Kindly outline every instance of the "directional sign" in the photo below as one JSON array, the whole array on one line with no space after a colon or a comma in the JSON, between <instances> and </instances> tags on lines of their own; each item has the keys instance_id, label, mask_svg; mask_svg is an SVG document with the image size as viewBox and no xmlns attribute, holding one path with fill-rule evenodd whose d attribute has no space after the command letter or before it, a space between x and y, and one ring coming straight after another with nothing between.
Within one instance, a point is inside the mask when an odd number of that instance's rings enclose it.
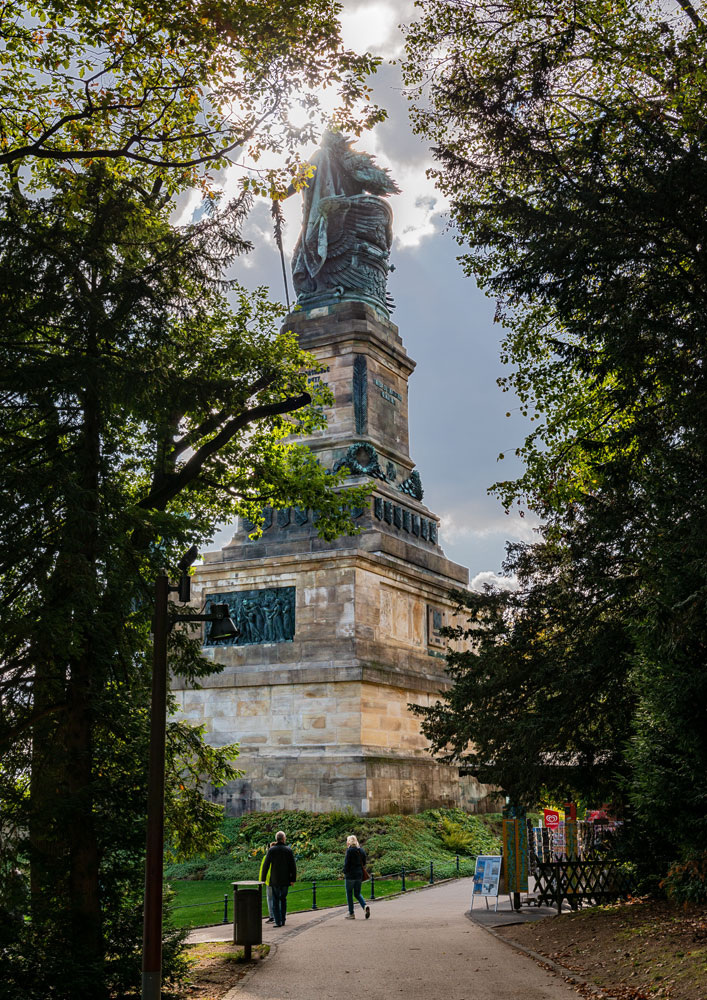
<instances>
[{"instance_id":1,"label":"directional sign","mask_svg":"<svg viewBox=\"0 0 707 1000\"><path fill-rule=\"evenodd\" d=\"M560 823L560 813L556 810L548 809L544 809L544 819L545 827L549 829L554 830L558 828Z\"/></svg>"}]
</instances>

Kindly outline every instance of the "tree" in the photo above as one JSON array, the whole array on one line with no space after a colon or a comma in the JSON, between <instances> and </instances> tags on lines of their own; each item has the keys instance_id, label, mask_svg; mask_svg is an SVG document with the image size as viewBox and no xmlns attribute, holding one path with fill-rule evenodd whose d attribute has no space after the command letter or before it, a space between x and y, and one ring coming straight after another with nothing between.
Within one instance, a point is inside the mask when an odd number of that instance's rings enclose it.
<instances>
[{"instance_id":1,"label":"tree","mask_svg":"<svg viewBox=\"0 0 707 1000\"><path fill-rule=\"evenodd\" d=\"M456 591L454 596L467 623L446 628L447 638L464 641L461 650L448 653L448 672L454 684L442 700L428 708L415 708L433 750L444 760L463 764L483 782L500 785L515 802L535 806L541 791L562 800L578 797L586 801L610 801L620 808L624 795L618 779L627 773L626 750L636 698L630 681L633 643L624 619L621 588L608 595L601 579L593 579L564 539L546 540L542 544L510 546L504 569L516 584L508 589L486 586L483 593Z\"/></svg>"},{"instance_id":2,"label":"tree","mask_svg":"<svg viewBox=\"0 0 707 1000\"><path fill-rule=\"evenodd\" d=\"M334 118L341 127L356 131L382 117L379 109L366 105L366 78L378 63L368 55L357 55L342 45L338 17L341 6L331 0L308 0L295 4L276 0L197 0L117 2L105 6L88 0L53 0L40 4L8 1L0 14L4 42L0 57L0 165L27 169L41 187L58 164L76 169L103 158L122 171L137 167L142 178L165 180L172 189L211 181L199 167L223 168L234 156L255 166L263 152L286 154L282 172L268 175L289 179L297 170L297 148L313 139L319 117L318 88L336 88L341 102ZM293 106L300 106L304 125L293 122Z\"/></svg>"},{"instance_id":3,"label":"tree","mask_svg":"<svg viewBox=\"0 0 707 1000\"><path fill-rule=\"evenodd\" d=\"M430 3L409 35L408 80L414 91L416 127L436 143L437 181L450 198L460 240L467 247L463 263L499 301L497 317L508 329L502 357L514 368L503 384L515 392L536 426L518 452L527 463L524 477L495 487L506 504L527 504L543 517L552 538L561 532L577 557L605 568L597 581L609 596L619 583L626 591L616 608L634 647L630 677L636 701L626 758L630 766L629 797L645 830L669 835L676 850L703 842L707 819L704 632L707 567L702 552L706 518L707 428L705 424L705 178L704 64L707 38L700 10L685 0L675 12L652 0L640 5L587 0L571 3ZM552 621L562 623L562 605L551 607Z\"/></svg>"},{"instance_id":4,"label":"tree","mask_svg":"<svg viewBox=\"0 0 707 1000\"><path fill-rule=\"evenodd\" d=\"M249 196L220 208L211 170L245 159L250 192L303 183L297 147L314 136L322 117L317 88L336 88L340 103L332 121L355 132L383 116L366 102L366 77L377 61L342 47L335 2L123 4L53 3L3 5L0 98L0 157L4 212L0 225L0 295L4 317L0 413L4 443L0 583L3 600L0 743L3 753L0 787L3 833L0 873L15 900L25 892L17 871L29 863L31 926L10 922L6 944L16 961L15 995L101 997L135 990L143 830L145 721L149 685L151 580L189 545L211 538L215 522L237 512L257 522L263 504L313 506L325 538L352 529L351 510L363 502L365 490L340 492L341 482L284 439L295 425L305 431L319 426L327 391L310 392L301 370L315 366L289 335L273 333L279 310L224 278L234 257L249 249L239 235ZM194 849L214 838L216 813L198 794L204 775L218 782L233 776L236 748L209 749L196 732L180 724L167 731L171 783L167 805L177 849ZM167 195L199 184L212 208L196 226L173 229ZM172 633L171 668L195 678L207 668L188 636ZM280 170L259 162L267 151L280 158ZM293 123L295 106L305 124Z\"/></svg>"},{"instance_id":5,"label":"tree","mask_svg":"<svg viewBox=\"0 0 707 1000\"><path fill-rule=\"evenodd\" d=\"M263 505L301 505L319 510L319 533L329 538L352 528L351 511L365 502L366 487L341 492L342 476L326 474L308 450L287 440L294 426L305 433L325 424L320 408L332 401L327 389L308 387L305 371L317 365L290 334L273 329L282 310L223 277L236 256L248 248L238 233L250 196L213 210L199 223L178 230L168 223L172 205L130 177L118 182L99 162L80 175L64 174L51 197L25 200L16 189L4 199L0 221L0 302L4 317L0 387L0 417L4 444L0 573L3 600L0 746L3 750L0 793L4 816L17 835L4 843L12 865L29 858L31 923L16 940L19 995L89 997L129 995L139 981L137 923L144 830L144 799L152 582L161 565L173 566L184 548L211 539L216 522L238 513L256 521ZM197 817L203 828L198 846L214 836L214 812L197 794L201 774L211 774L217 782L233 776L232 753L210 750L188 726L170 727L172 789L167 806L184 849L196 846L188 825ZM174 632L170 668L193 679L214 668L200 657L198 642Z\"/></svg>"}]
</instances>

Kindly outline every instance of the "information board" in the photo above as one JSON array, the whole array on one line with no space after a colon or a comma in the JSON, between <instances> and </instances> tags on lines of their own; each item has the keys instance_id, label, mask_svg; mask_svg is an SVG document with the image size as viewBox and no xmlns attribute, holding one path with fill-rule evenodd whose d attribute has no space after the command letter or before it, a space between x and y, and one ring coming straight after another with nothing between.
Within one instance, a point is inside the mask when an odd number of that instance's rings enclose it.
<instances>
[{"instance_id":1,"label":"information board","mask_svg":"<svg viewBox=\"0 0 707 1000\"><path fill-rule=\"evenodd\" d=\"M481 856L477 857L473 883L473 894L484 896L499 896L499 883L502 859L501 855L495 856Z\"/></svg>"}]
</instances>

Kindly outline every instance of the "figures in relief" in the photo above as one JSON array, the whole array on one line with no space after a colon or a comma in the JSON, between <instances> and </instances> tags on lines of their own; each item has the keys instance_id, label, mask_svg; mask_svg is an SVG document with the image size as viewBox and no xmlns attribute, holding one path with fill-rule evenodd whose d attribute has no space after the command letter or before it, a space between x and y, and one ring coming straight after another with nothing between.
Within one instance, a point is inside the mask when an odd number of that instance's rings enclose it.
<instances>
[{"instance_id":1,"label":"figures in relief","mask_svg":"<svg viewBox=\"0 0 707 1000\"><path fill-rule=\"evenodd\" d=\"M239 636L229 640L219 641L220 645L240 645L290 641L294 638L295 624L295 587L287 587L235 592L209 596L212 602L223 602L228 604L231 617L240 630ZM207 630L205 645L214 645Z\"/></svg>"}]
</instances>

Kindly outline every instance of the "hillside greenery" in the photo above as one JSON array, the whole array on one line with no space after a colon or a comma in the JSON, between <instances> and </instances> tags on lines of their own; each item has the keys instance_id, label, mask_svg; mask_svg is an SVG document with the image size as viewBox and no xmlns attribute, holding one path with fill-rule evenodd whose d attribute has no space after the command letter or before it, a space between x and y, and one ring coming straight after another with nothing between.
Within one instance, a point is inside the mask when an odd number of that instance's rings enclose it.
<instances>
[{"instance_id":1,"label":"hillside greenery","mask_svg":"<svg viewBox=\"0 0 707 1000\"><path fill-rule=\"evenodd\" d=\"M283 810L224 819L221 826L222 847L184 862L167 865L165 871L166 879L198 879L221 881L257 878L263 856L278 830L284 830L297 858L299 880L338 878L341 874L346 837L354 832L367 853L369 871L376 875L385 875L399 872L403 866L408 871L425 868L431 859L440 864L456 865L456 855L467 860L478 854L491 854L500 852L498 822L490 818L470 815L460 809L437 809L414 815L386 815L374 817L359 817L348 811L321 813Z\"/></svg>"}]
</instances>

